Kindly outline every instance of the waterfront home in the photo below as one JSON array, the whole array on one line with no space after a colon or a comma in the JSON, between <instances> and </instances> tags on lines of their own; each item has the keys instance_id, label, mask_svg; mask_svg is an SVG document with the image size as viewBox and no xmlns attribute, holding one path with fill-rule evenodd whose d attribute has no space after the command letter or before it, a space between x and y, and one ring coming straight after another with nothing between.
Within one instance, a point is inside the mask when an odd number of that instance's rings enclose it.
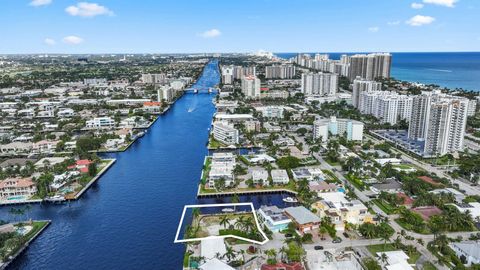
<instances>
[{"instance_id":1,"label":"waterfront home","mask_svg":"<svg viewBox=\"0 0 480 270\"><path fill-rule=\"evenodd\" d=\"M88 173L89 165L93 163L94 162L86 159L82 159L84 160L77 160L75 163L75 165L68 166L67 168L71 170L74 169L75 169L82 173Z\"/></svg>"},{"instance_id":2,"label":"waterfront home","mask_svg":"<svg viewBox=\"0 0 480 270\"><path fill-rule=\"evenodd\" d=\"M338 189L336 185L331 183L328 183L324 181L318 181L320 182L314 181L313 181L309 183L309 189L312 191L316 192L319 197L321 197L322 193L330 192L334 192Z\"/></svg>"},{"instance_id":3,"label":"waterfront home","mask_svg":"<svg viewBox=\"0 0 480 270\"><path fill-rule=\"evenodd\" d=\"M0 234L7 233L12 233L16 231L16 229L14 225L11 223L7 223L9 224L0 225Z\"/></svg>"},{"instance_id":4,"label":"waterfront home","mask_svg":"<svg viewBox=\"0 0 480 270\"><path fill-rule=\"evenodd\" d=\"M292 221L295 225L297 230L302 234L319 228L320 222L320 218L303 206L299 206L295 207L289 207L285 209L285 213Z\"/></svg>"},{"instance_id":5,"label":"waterfront home","mask_svg":"<svg viewBox=\"0 0 480 270\"><path fill-rule=\"evenodd\" d=\"M338 231L343 231L345 223L352 223L350 224L360 225L366 222L371 224L373 221L373 216L368 212L368 208L359 200L355 200L349 201L343 192L327 192L319 194L321 199L313 204L312 208L317 210L316 214L322 218L325 216L329 216Z\"/></svg>"},{"instance_id":6,"label":"waterfront home","mask_svg":"<svg viewBox=\"0 0 480 270\"><path fill-rule=\"evenodd\" d=\"M271 171L271 175L272 181L274 185L283 184L283 185L289 183L289 177L287 171L282 169L275 169Z\"/></svg>"},{"instance_id":7,"label":"waterfront home","mask_svg":"<svg viewBox=\"0 0 480 270\"><path fill-rule=\"evenodd\" d=\"M278 232L287 229L288 225L291 221L289 217L285 215L283 210L278 208L277 206L266 206L264 205L259 208L257 212L258 214L259 223L263 223L270 231L274 232Z\"/></svg>"},{"instance_id":8,"label":"waterfront home","mask_svg":"<svg viewBox=\"0 0 480 270\"><path fill-rule=\"evenodd\" d=\"M59 141L42 140L35 143L33 143L32 149L32 153L39 154L51 154L55 153L56 147L59 142Z\"/></svg>"},{"instance_id":9,"label":"waterfront home","mask_svg":"<svg viewBox=\"0 0 480 270\"><path fill-rule=\"evenodd\" d=\"M87 119L85 128L88 129L111 129L115 127L115 122L112 118L108 117L95 117L95 118L91 120L88 120Z\"/></svg>"},{"instance_id":10,"label":"waterfront home","mask_svg":"<svg viewBox=\"0 0 480 270\"><path fill-rule=\"evenodd\" d=\"M297 169L292 169L292 174L293 178L297 181L305 179L309 181L323 181L327 178L323 172L320 168L295 168Z\"/></svg>"},{"instance_id":11,"label":"waterfront home","mask_svg":"<svg viewBox=\"0 0 480 270\"><path fill-rule=\"evenodd\" d=\"M251 173L253 182L255 184L264 185L268 185L268 179L269 175L267 170L260 168L255 168L257 169L252 169Z\"/></svg>"},{"instance_id":12,"label":"waterfront home","mask_svg":"<svg viewBox=\"0 0 480 270\"><path fill-rule=\"evenodd\" d=\"M21 169L25 167L28 162L34 163L36 161L35 159L19 158L11 158L13 159L8 159L0 163L0 169L5 170L11 168L9 169L13 169L18 166Z\"/></svg>"},{"instance_id":13,"label":"waterfront home","mask_svg":"<svg viewBox=\"0 0 480 270\"><path fill-rule=\"evenodd\" d=\"M243 156L249 163L254 164L262 164L265 162L271 163L275 162L275 158L272 157L266 154L257 154L253 155L245 155Z\"/></svg>"},{"instance_id":14,"label":"waterfront home","mask_svg":"<svg viewBox=\"0 0 480 270\"><path fill-rule=\"evenodd\" d=\"M28 198L36 194L37 190L35 183L33 182L31 178L7 178L7 179L0 181L0 199L4 200L14 198L20 196L24 198Z\"/></svg>"},{"instance_id":15,"label":"waterfront home","mask_svg":"<svg viewBox=\"0 0 480 270\"><path fill-rule=\"evenodd\" d=\"M68 159L65 157L46 157L37 161L34 165L37 168L43 168L46 166L52 166L63 162Z\"/></svg>"},{"instance_id":16,"label":"waterfront home","mask_svg":"<svg viewBox=\"0 0 480 270\"><path fill-rule=\"evenodd\" d=\"M458 258L464 258L463 263L464 261L466 266L470 266L473 264L480 264L480 243L477 241L465 241L461 242L450 242L449 247L454 251Z\"/></svg>"},{"instance_id":17,"label":"waterfront home","mask_svg":"<svg viewBox=\"0 0 480 270\"><path fill-rule=\"evenodd\" d=\"M0 145L0 153L3 155L25 155L29 153L30 153L33 144L31 143L15 142L11 142L13 143L3 144L5 145Z\"/></svg>"}]
</instances>

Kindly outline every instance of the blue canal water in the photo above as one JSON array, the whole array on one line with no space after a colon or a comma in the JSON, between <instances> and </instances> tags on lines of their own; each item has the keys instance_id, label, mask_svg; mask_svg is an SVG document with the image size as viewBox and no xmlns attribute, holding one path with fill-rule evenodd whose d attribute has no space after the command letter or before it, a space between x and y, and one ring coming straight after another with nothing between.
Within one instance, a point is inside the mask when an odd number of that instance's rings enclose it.
<instances>
[{"instance_id":1,"label":"blue canal water","mask_svg":"<svg viewBox=\"0 0 480 270\"><path fill-rule=\"evenodd\" d=\"M441 53L393 53L392 68L391 75L395 78L401 80L431 84L435 84L452 89L461 88L468 90L480 91L480 52L443 52ZM278 53L278 57L287 58L294 57L298 53ZM338 60L343 53L330 53L330 58Z\"/></svg>"},{"instance_id":2,"label":"blue canal water","mask_svg":"<svg viewBox=\"0 0 480 270\"><path fill-rule=\"evenodd\" d=\"M215 109L212 103L213 94L186 94L176 102L169 112L159 118L146 135L125 152L106 156L118 159L113 167L78 201L63 205L34 205L24 218L51 219L53 224L12 264L11 269L181 269L185 247L181 244L173 244L175 234L184 205L197 203L196 194L204 157L207 153L206 145L211 122ZM219 81L218 62L214 60L207 65L195 86L200 89L215 86ZM281 195L272 195L260 198L243 196L241 201L253 201L256 205L265 204L281 203ZM0 219L7 220L16 219L9 214L10 207L1 207L0 212ZM214 199L203 199L200 203L217 202L230 199Z\"/></svg>"}]
</instances>

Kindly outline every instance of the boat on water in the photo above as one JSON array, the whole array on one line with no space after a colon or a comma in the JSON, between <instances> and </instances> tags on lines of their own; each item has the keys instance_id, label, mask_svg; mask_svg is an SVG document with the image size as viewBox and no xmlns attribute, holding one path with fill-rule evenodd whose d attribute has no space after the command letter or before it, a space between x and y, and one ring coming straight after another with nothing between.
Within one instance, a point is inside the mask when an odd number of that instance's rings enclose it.
<instances>
[{"instance_id":1,"label":"boat on water","mask_svg":"<svg viewBox=\"0 0 480 270\"><path fill-rule=\"evenodd\" d=\"M141 131L143 132L139 132L137 135L138 138L140 138L144 136L145 134L145 132Z\"/></svg>"},{"instance_id":2,"label":"boat on water","mask_svg":"<svg viewBox=\"0 0 480 270\"><path fill-rule=\"evenodd\" d=\"M198 93L198 89L194 89L194 93L197 94Z\"/></svg>"},{"instance_id":3,"label":"boat on water","mask_svg":"<svg viewBox=\"0 0 480 270\"><path fill-rule=\"evenodd\" d=\"M44 200L47 202L57 203L66 201L64 197L59 195L55 195L55 196L45 198Z\"/></svg>"},{"instance_id":4,"label":"boat on water","mask_svg":"<svg viewBox=\"0 0 480 270\"><path fill-rule=\"evenodd\" d=\"M222 212L229 213L236 211L232 208L224 208L223 207Z\"/></svg>"},{"instance_id":5,"label":"boat on water","mask_svg":"<svg viewBox=\"0 0 480 270\"><path fill-rule=\"evenodd\" d=\"M282 201L289 203L297 203L298 201L298 200L292 197L287 197L282 199L284 200Z\"/></svg>"}]
</instances>

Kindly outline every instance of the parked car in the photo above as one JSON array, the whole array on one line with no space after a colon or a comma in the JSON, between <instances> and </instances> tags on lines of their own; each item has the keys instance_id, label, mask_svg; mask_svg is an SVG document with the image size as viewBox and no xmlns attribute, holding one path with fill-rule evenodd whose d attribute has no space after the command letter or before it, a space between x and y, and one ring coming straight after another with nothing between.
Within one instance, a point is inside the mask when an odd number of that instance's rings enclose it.
<instances>
[{"instance_id":1,"label":"parked car","mask_svg":"<svg viewBox=\"0 0 480 270\"><path fill-rule=\"evenodd\" d=\"M314 249L317 250L322 250L325 248L322 246L314 246Z\"/></svg>"},{"instance_id":2,"label":"parked car","mask_svg":"<svg viewBox=\"0 0 480 270\"><path fill-rule=\"evenodd\" d=\"M343 232L343 235L345 238L349 238L349 234L345 232Z\"/></svg>"},{"instance_id":3,"label":"parked car","mask_svg":"<svg viewBox=\"0 0 480 270\"><path fill-rule=\"evenodd\" d=\"M285 234L286 239L287 238L289 238L293 237L293 235L289 233Z\"/></svg>"},{"instance_id":4,"label":"parked car","mask_svg":"<svg viewBox=\"0 0 480 270\"><path fill-rule=\"evenodd\" d=\"M337 237L333 239L332 243L341 243L342 241L342 239L338 237Z\"/></svg>"}]
</instances>

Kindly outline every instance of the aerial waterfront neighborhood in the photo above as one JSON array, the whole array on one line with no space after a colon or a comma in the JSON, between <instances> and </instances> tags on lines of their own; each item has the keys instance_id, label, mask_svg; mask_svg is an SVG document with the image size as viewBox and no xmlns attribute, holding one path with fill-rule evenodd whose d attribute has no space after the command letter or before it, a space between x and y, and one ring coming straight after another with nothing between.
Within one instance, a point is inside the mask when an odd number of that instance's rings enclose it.
<instances>
[{"instance_id":1,"label":"aerial waterfront neighborhood","mask_svg":"<svg viewBox=\"0 0 480 270\"><path fill-rule=\"evenodd\" d=\"M446 269L446 264L469 267L480 260L476 255L480 209L477 166L478 144L476 123L478 95L471 92L445 89L437 86L395 80L390 74L392 55L388 53L344 55L334 61L326 54L300 54L291 58L282 58L270 53L248 54L156 56L114 56L83 59L67 56L61 69L82 70L85 77L73 76L60 80L35 75L46 87L37 87L28 81L2 81L2 125L0 203L21 217L25 217L30 203L62 204L79 199L116 161L108 153L122 153L149 133L149 128L185 95L195 98L208 97L215 109L208 132L207 153L198 182L197 199L201 204L214 198L231 203L207 210L193 207L191 221L182 219L179 229L186 242L184 269L367 269ZM3 225L8 236L21 239L13 248L3 247L5 265L25 241L32 241L51 221L18 221ZM33 56L29 58L15 57L3 64L6 74L35 68L41 64L52 70L60 69L59 64L47 64L61 56ZM136 63L121 73L109 73L110 65ZM252 196L256 197L253 211L246 211L243 205ZM93 68L104 69L104 77L88 76ZM186 112L193 115L198 108L194 101ZM23 229L33 227L38 233L22 233Z\"/></svg>"}]
</instances>

